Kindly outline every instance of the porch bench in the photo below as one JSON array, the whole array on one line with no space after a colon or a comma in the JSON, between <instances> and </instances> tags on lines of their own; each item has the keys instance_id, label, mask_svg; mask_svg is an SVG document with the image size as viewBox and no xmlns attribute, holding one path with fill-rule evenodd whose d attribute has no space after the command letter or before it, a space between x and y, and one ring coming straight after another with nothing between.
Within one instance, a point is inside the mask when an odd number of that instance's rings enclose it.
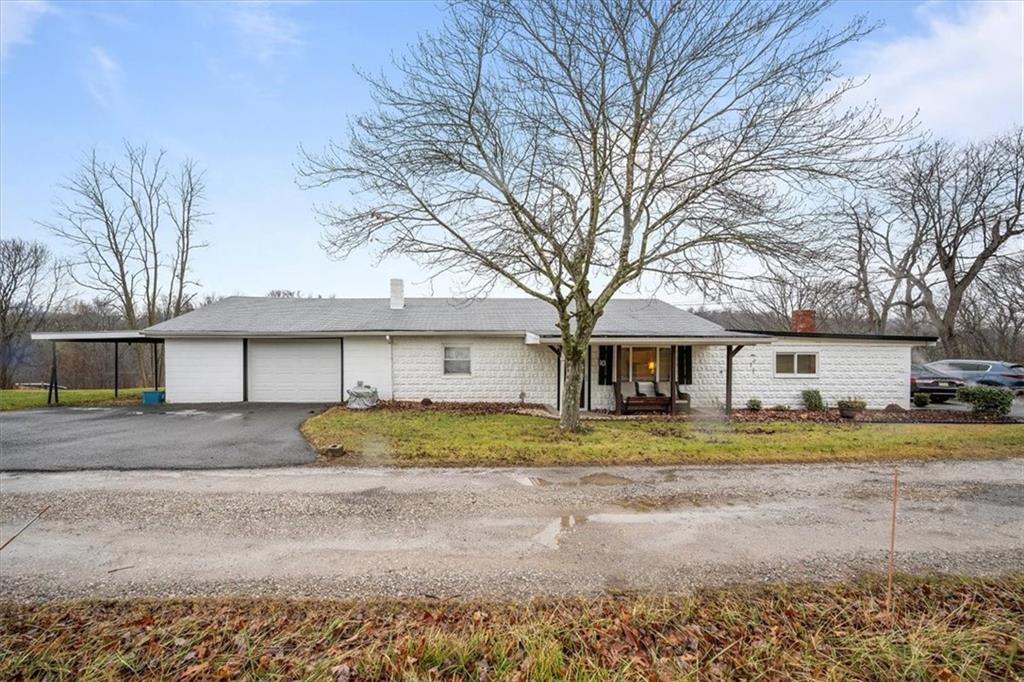
<instances>
[{"instance_id":1,"label":"porch bench","mask_svg":"<svg viewBox=\"0 0 1024 682\"><path fill-rule=\"evenodd\" d=\"M672 408L672 395L663 395L652 389L648 395L638 389L637 382L627 381L619 381L617 393L619 412L625 414L644 412L669 412Z\"/></svg>"}]
</instances>

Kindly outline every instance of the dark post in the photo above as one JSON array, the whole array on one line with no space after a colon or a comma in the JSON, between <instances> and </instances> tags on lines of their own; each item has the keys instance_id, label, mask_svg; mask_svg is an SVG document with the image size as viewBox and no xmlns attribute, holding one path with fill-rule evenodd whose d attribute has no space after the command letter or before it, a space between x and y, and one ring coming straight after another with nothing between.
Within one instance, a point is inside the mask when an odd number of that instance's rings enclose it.
<instances>
[{"instance_id":1,"label":"dark post","mask_svg":"<svg viewBox=\"0 0 1024 682\"><path fill-rule=\"evenodd\" d=\"M670 367L670 383L671 405L670 412L673 416L676 411L676 402L678 394L677 385L677 346L674 345L670 347L671 358Z\"/></svg>"},{"instance_id":2,"label":"dark post","mask_svg":"<svg viewBox=\"0 0 1024 682\"><path fill-rule=\"evenodd\" d=\"M726 413L731 415L732 409L732 390L733 368L733 353L731 345L727 345L726 348L727 355L726 360L726 386L725 405Z\"/></svg>"},{"instance_id":3,"label":"dark post","mask_svg":"<svg viewBox=\"0 0 1024 682\"><path fill-rule=\"evenodd\" d=\"M731 346L726 347L727 354L726 363L726 412L732 414L732 394L733 372L733 358L744 346L740 345L735 347Z\"/></svg>"},{"instance_id":4,"label":"dark post","mask_svg":"<svg viewBox=\"0 0 1024 682\"><path fill-rule=\"evenodd\" d=\"M243 381L242 402L248 402L248 339L242 338L242 361L243 375L242 379Z\"/></svg>"},{"instance_id":5,"label":"dark post","mask_svg":"<svg viewBox=\"0 0 1024 682\"><path fill-rule=\"evenodd\" d=\"M117 398L119 394L119 344L116 340L114 343L114 397Z\"/></svg>"},{"instance_id":6,"label":"dark post","mask_svg":"<svg viewBox=\"0 0 1024 682\"><path fill-rule=\"evenodd\" d=\"M52 359L50 383L48 394L47 404L59 404L59 397L58 378L56 341L52 341Z\"/></svg>"}]
</instances>

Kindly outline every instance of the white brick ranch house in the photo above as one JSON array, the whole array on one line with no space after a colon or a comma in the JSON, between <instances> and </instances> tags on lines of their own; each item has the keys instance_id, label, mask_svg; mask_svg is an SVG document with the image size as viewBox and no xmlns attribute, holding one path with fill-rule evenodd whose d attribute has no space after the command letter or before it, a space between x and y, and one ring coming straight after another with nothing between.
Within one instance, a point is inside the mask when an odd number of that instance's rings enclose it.
<instances>
[{"instance_id":1,"label":"white brick ranch house","mask_svg":"<svg viewBox=\"0 0 1024 682\"><path fill-rule=\"evenodd\" d=\"M466 300L403 297L401 280L394 280L390 299L300 299L229 297L139 332L37 334L34 338L55 341L131 341L130 335L165 345L166 400L172 403L245 402L340 402L359 381L376 388L383 400L540 403L555 409L567 398L562 391L560 340L553 309L540 300L521 298ZM803 389L818 389L829 404L846 397L864 398L870 407L909 406L911 348L935 342L931 337L826 334L802 332L755 332L730 330L660 300L611 300L594 332L580 404L586 410L617 410L627 405L628 396L649 392L676 397L669 409L685 404L700 408L742 406L752 397L766 405L799 406Z\"/></svg>"}]
</instances>

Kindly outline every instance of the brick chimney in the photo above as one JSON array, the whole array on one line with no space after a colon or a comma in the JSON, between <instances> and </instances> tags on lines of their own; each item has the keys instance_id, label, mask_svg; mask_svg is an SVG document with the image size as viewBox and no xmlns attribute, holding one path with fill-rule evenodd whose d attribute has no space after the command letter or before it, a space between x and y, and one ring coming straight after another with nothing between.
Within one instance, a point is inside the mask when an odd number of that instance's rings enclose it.
<instances>
[{"instance_id":1,"label":"brick chimney","mask_svg":"<svg viewBox=\"0 0 1024 682\"><path fill-rule=\"evenodd\" d=\"M795 332L804 333L814 333L816 330L816 314L815 310L793 310L791 317L791 330Z\"/></svg>"},{"instance_id":2,"label":"brick chimney","mask_svg":"<svg viewBox=\"0 0 1024 682\"><path fill-rule=\"evenodd\" d=\"M390 279L390 308L394 310L404 309L404 283L403 279L397 278Z\"/></svg>"}]
</instances>

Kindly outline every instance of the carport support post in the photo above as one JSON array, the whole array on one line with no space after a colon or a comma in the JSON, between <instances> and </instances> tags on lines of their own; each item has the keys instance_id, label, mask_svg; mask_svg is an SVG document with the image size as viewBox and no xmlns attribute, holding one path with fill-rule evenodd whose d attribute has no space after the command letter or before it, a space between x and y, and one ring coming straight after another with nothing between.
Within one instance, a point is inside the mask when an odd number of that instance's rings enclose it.
<instances>
[{"instance_id":1,"label":"carport support post","mask_svg":"<svg viewBox=\"0 0 1024 682\"><path fill-rule=\"evenodd\" d=\"M119 394L119 344L116 340L114 343L114 397L117 398Z\"/></svg>"},{"instance_id":2,"label":"carport support post","mask_svg":"<svg viewBox=\"0 0 1024 682\"><path fill-rule=\"evenodd\" d=\"M52 354L52 359L50 383L48 390L48 395L47 404L59 404L59 391L58 384L57 361L57 352L56 341L51 342Z\"/></svg>"},{"instance_id":3,"label":"carport support post","mask_svg":"<svg viewBox=\"0 0 1024 682\"><path fill-rule=\"evenodd\" d=\"M156 344L151 344L152 352L153 365L154 381L154 391L159 391L158 360Z\"/></svg>"}]
</instances>

